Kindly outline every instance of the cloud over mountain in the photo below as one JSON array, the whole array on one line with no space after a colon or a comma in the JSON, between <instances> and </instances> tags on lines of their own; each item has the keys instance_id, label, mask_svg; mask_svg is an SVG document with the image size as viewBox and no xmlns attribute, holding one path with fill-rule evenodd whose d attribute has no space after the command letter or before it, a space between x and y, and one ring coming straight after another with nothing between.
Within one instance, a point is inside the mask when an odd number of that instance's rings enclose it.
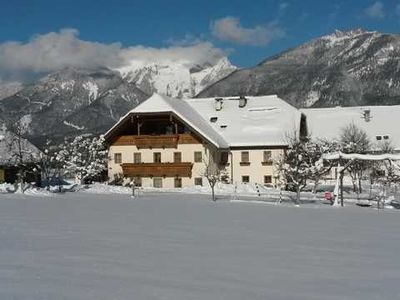
<instances>
[{"instance_id":1,"label":"cloud over mountain","mask_svg":"<svg viewBox=\"0 0 400 300\"><path fill-rule=\"evenodd\" d=\"M33 36L27 43L12 41L0 44L0 82L15 81L28 82L48 73L56 71L66 67L76 67L92 69L101 67L116 68L120 67L132 60L139 61L174 61L178 60L183 61L190 65L203 64L207 62L213 63L225 55L224 51L215 47L210 43L198 41L190 45L177 46L173 45L163 48L159 48L147 47L139 45L130 47L124 47L119 43L112 43L108 44L90 41L86 41L79 38L79 32L74 29L63 29L58 32L51 32L46 34Z\"/></svg>"}]
</instances>

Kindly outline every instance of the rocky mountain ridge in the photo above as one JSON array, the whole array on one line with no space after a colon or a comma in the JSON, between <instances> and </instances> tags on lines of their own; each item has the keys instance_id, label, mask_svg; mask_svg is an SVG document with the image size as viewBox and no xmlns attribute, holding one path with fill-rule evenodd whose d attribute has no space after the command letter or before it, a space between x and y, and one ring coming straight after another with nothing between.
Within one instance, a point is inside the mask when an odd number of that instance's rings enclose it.
<instances>
[{"instance_id":1,"label":"rocky mountain ridge","mask_svg":"<svg viewBox=\"0 0 400 300\"><path fill-rule=\"evenodd\" d=\"M238 70L199 93L197 97L276 94L296 107L321 107L400 104L400 35L359 30L338 31L334 33L311 41L265 60L255 67Z\"/></svg>"}]
</instances>

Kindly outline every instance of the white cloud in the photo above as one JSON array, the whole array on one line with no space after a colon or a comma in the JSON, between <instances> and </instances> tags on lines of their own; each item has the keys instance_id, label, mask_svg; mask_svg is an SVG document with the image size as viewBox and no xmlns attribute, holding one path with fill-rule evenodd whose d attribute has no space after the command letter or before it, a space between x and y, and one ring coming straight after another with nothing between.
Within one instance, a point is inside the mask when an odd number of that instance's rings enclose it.
<instances>
[{"instance_id":1,"label":"white cloud","mask_svg":"<svg viewBox=\"0 0 400 300\"><path fill-rule=\"evenodd\" d=\"M268 44L271 40L279 38L284 35L284 31L280 28L273 22L265 26L258 25L252 28L246 28L241 25L239 18L232 17L228 16L229 17L222 18L215 21L211 23L211 29L212 35L221 40L235 43L240 44L256 46L262 46Z\"/></svg>"},{"instance_id":2,"label":"white cloud","mask_svg":"<svg viewBox=\"0 0 400 300\"><path fill-rule=\"evenodd\" d=\"M381 19L385 17L385 14L383 2L377 1L368 7L364 10L364 14L368 17L375 19Z\"/></svg>"},{"instance_id":3,"label":"white cloud","mask_svg":"<svg viewBox=\"0 0 400 300\"><path fill-rule=\"evenodd\" d=\"M199 42L194 44L181 46L179 45L162 48L157 48L141 46L136 46L122 49L121 56L124 62L132 61L136 61L144 63L159 62L178 62L185 63L190 66L192 65L209 63L212 64L217 63L215 62L227 54L222 50L213 46L210 42Z\"/></svg>"},{"instance_id":4,"label":"white cloud","mask_svg":"<svg viewBox=\"0 0 400 300\"><path fill-rule=\"evenodd\" d=\"M124 48L118 43L107 44L89 41L85 41L79 38L77 30L71 29L63 29L58 32L51 32L46 34L34 36L32 39L25 43L17 42L6 42L0 45L0 82L5 81L29 81L45 74L67 67L72 67L93 68L102 67L117 68L122 66L130 60L156 61L169 60L183 60L189 64L201 64L205 62L213 63L220 58L226 55L224 51L215 47L210 43L198 41L194 41L189 45L174 45L164 48L155 48L140 46L136 46Z\"/></svg>"}]
</instances>

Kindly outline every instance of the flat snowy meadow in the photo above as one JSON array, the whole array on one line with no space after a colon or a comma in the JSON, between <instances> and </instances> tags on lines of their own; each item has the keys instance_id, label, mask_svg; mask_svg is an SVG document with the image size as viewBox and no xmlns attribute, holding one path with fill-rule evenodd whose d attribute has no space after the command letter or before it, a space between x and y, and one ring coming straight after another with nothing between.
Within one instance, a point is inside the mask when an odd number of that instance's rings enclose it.
<instances>
[{"instance_id":1,"label":"flat snowy meadow","mask_svg":"<svg viewBox=\"0 0 400 300\"><path fill-rule=\"evenodd\" d=\"M377 210L352 207L336 208L327 205L313 206L300 206L231 202L225 199L213 203L207 195L161 193L145 194L137 199L121 194L95 194L78 192L46 196L32 196L13 194L0 194L0 299L172 299L241 299L400 299L400 240L399 213L394 210Z\"/></svg>"}]
</instances>

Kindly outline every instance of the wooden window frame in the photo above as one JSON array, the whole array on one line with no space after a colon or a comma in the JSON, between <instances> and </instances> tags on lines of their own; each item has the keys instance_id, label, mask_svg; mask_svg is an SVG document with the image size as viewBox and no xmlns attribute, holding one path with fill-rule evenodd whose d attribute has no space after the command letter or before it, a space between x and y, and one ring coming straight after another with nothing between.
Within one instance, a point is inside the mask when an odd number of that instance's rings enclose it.
<instances>
[{"instance_id":1,"label":"wooden window frame","mask_svg":"<svg viewBox=\"0 0 400 300\"><path fill-rule=\"evenodd\" d=\"M114 163L117 164L121 164L122 162L122 153L114 153Z\"/></svg>"},{"instance_id":2,"label":"wooden window frame","mask_svg":"<svg viewBox=\"0 0 400 300\"><path fill-rule=\"evenodd\" d=\"M270 150L264 150L263 153L263 158L262 165L265 166L269 166L273 165L272 155L272 151ZM269 153L269 155L266 154Z\"/></svg>"},{"instance_id":3,"label":"wooden window frame","mask_svg":"<svg viewBox=\"0 0 400 300\"><path fill-rule=\"evenodd\" d=\"M203 162L203 155L201 151L195 151L194 154L194 162L197 163Z\"/></svg>"},{"instance_id":4,"label":"wooden window frame","mask_svg":"<svg viewBox=\"0 0 400 300\"><path fill-rule=\"evenodd\" d=\"M182 152L174 152L173 155L173 162L176 163L181 163L182 161ZM179 157L179 159L176 158Z\"/></svg>"},{"instance_id":5,"label":"wooden window frame","mask_svg":"<svg viewBox=\"0 0 400 300\"><path fill-rule=\"evenodd\" d=\"M201 177L195 177L194 180L194 185L197 186L203 186L203 178ZM200 183L200 184L197 183L201 182Z\"/></svg>"},{"instance_id":6,"label":"wooden window frame","mask_svg":"<svg viewBox=\"0 0 400 300\"><path fill-rule=\"evenodd\" d=\"M270 175L264 175L264 185L272 185L272 176ZM267 182L267 180L265 179L269 178L269 182Z\"/></svg>"},{"instance_id":7,"label":"wooden window frame","mask_svg":"<svg viewBox=\"0 0 400 300\"><path fill-rule=\"evenodd\" d=\"M161 163L162 161L162 156L161 152L154 152L153 155L153 163ZM156 156L159 155L159 159L156 160Z\"/></svg>"},{"instance_id":8,"label":"wooden window frame","mask_svg":"<svg viewBox=\"0 0 400 300\"><path fill-rule=\"evenodd\" d=\"M241 157L240 166L249 166L250 164L250 152L248 151L241 151ZM247 159L246 157L247 154Z\"/></svg>"},{"instance_id":9,"label":"wooden window frame","mask_svg":"<svg viewBox=\"0 0 400 300\"><path fill-rule=\"evenodd\" d=\"M137 164L142 163L141 154L141 152L134 152L133 157L134 155L133 159L135 164L136 163ZM137 157L139 157L138 161L137 158Z\"/></svg>"},{"instance_id":10,"label":"wooden window frame","mask_svg":"<svg viewBox=\"0 0 400 300\"><path fill-rule=\"evenodd\" d=\"M182 178L180 177L175 177L174 180L174 187L177 188L182 188ZM177 182L179 182L178 186L177 183Z\"/></svg>"},{"instance_id":11,"label":"wooden window frame","mask_svg":"<svg viewBox=\"0 0 400 300\"><path fill-rule=\"evenodd\" d=\"M153 187L156 188L163 188L163 178L161 177L153 177ZM161 186L155 186L157 185L156 182L157 180L161 180L159 181L160 185Z\"/></svg>"}]
</instances>

